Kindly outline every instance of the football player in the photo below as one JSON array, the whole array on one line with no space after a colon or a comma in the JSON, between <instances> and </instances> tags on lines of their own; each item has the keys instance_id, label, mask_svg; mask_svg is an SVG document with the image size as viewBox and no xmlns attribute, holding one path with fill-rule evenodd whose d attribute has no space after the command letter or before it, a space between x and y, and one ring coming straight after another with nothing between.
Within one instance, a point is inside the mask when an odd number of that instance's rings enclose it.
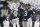
<instances>
[{"instance_id":1,"label":"football player","mask_svg":"<svg viewBox=\"0 0 40 27\"><path fill-rule=\"evenodd\" d=\"M33 14L32 21L32 27L34 27L35 23L35 22L37 19L37 12L34 8L33 10Z\"/></svg>"},{"instance_id":2,"label":"football player","mask_svg":"<svg viewBox=\"0 0 40 27\"><path fill-rule=\"evenodd\" d=\"M20 27L24 27L22 25L22 21L23 17L21 16L23 16L22 11L23 13L23 2L20 2L20 4L18 8L18 13L19 21Z\"/></svg>"},{"instance_id":3,"label":"football player","mask_svg":"<svg viewBox=\"0 0 40 27\"><path fill-rule=\"evenodd\" d=\"M3 21L6 20L7 20L7 18L6 18L8 14L9 7L7 5L9 4L5 1L2 1L3 7L1 7L1 21L2 27L3 27ZM8 19L8 20L9 20L10 19Z\"/></svg>"},{"instance_id":4,"label":"football player","mask_svg":"<svg viewBox=\"0 0 40 27\"><path fill-rule=\"evenodd\" d=\"M22 13L23 13L23 17L25 19L26 22L30 17L33 17L33 11L31 10L31 5L30 4L26 4L26 7ZM27 24L26 25L27 25ZM27 27L27 26L26 26Z\"/></svg>"},{"instance_id":5,"label":"football player","mask_svg":"<svg viewBox=\"0 0 40 27\"><path fill-rule=\"evenodd\" d=\"M24 22L25 21L26 21L32 16L30 15L34 13L32 11L31 8L30 10L31 6L30 4L26 4L26 7L23 13ZM25 27L27 27L27 24L25 24Z\"/></svg>"},{"instance_id":6,"label":"football player","mask_svg":"<svg viewBox=\"0 0 40 27\"><path fill-rule=\"evenodd\" d=\"M19 27L19 18L17 17L17 11L19 10L17 9L17 4L14 2L13 1L10 3L11 5L10 5L10 9L11 9L11 15L10 15L11 20L10 21L13 26L13 27L16 27L17 24L17 27ZM11 21L12 20L12 21Z\"/></svg>"}]
</instances>

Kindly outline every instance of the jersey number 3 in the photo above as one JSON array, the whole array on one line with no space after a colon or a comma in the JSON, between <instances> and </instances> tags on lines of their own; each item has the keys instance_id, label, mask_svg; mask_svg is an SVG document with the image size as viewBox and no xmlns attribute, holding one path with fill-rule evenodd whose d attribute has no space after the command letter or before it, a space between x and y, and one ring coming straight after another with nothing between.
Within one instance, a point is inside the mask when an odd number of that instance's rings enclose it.
<instances>
[{"instance_id":1,"label":"jersey number 3","mask_svg":"<svg viewBox=\"0 0 40 27\"><path fill-rule=\"evenodd\" d=\"M27 11L25 11L25 15L23 16L27 16Z\"/></svg>"}]
</instances>

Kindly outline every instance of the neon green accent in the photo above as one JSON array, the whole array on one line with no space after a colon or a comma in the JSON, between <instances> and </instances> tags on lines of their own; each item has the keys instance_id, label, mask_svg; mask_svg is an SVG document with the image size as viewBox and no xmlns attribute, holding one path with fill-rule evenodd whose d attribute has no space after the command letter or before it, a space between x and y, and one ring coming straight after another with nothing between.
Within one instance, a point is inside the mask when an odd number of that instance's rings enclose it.
<instances>
[{"instance_id":1,"label":"neon green accent","mask_svg":"<svg viewBox=\"0 0 40 27\"><path fill-rule=\"evenodd\" d=\"M12 10L11 12L13 12Z\"/></svg>"},{"instance_id":2,"label":"neon green accent","mask_svg":"<svg viewBox=\"0 0 40 27\"><path fill-rule=\"evenodd\" d=\"M7 16L8 14L8 9L1 9L1 17L5 16L3 15Z\"/></svg>"},{"instance_id":3,"label":"neon green accent","mask_svg":"<svg viewBox=\"0 0 40 27\"><path fill-rule=\"evenodd\" d=\"M27 12L25 10L25 15L23 16L27 16Z\"/></svg>"},{"instance_id":4,"label":"neon green accent","mask_svg":"<svg viewBox=\"0 0 40 27\"><path fill-rule=\"evenodd\" d=\"M15 17L16 15L17 17L17 12L16 11L13 13Z\"/></svg>"}]
</instances>

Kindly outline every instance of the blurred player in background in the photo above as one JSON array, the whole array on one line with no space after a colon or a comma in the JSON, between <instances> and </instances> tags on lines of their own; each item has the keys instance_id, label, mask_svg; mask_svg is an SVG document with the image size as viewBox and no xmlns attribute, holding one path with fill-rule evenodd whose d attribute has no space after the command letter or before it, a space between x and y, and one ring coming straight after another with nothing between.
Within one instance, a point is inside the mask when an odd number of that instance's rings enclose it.
<instances>
[{"instance_id":1,"label":"blurred player in background","mask_svg":"<svg viewBox=\"0 0 40 27\"><path fill-rule=\"evenodd\" d=\"M23 8L23 2L20 2L20 4L18 8L18 13L19 21L20 27L23 27L22 22L23 16L22 18L23 14L22 16Z\"/></svg>"},{"instance_id":2,"label":"blurred player in background","mask_svg":"<svg viewBox=\"0 0 40 27\"><path fill-rule=\"evenodd\" d=\"M33 9L33 14L34 12L32 19L32 27L34 27L35 23L35 20L36 22L38 18L39 20L39 14L37 14L40 13L40 11L38 13L38 8L37 10L35 9Z\"/></svg>"},{"instance_id":3,"label":"blurred player in background","mask_svg":"<svg viewBox=\"0 0 40 27\"><path fill-rule=\"evenodd\" d=\"M39 27L40 27L40 16L39 16ZM39 14L40 15L40 14Z\"/></svg>"},{"instance_id":4,"label":"blurred player in background","mask_svg":"<svg viewBox=\"0 0 40 27\"><path fill-rule=\"evenodd\" d=\"M11 23L10 26L12 27L11 25L13 25L13 27L14 27L18 26L16 27L19 27L19 18L17 16L17 12L18 14L17 10L18 12L17 3L16 5L17 1L16 3L12 1L10 1L9 6L10 4L9 8L10 6L11 12L10 19L11 17L10 23Z\"/></svg>"},{"instance_id":5,"label":"blurred player in background","mask_svg":"<svg viewBox=\"0 0 40 27\"><path fill-rule=\"evenodd\" d=\"M37 19L36 15L37 14L33 13L32 22L32 27L34 27L35 23L35 22Z\"/></svg>"},{"instance_id":6,"label":"blurred player in background","mask_svg":"<svg viewBox=\"0 0 40 27\"><path fill-rule=\"evenodd\" d=\"M9 4L5 1L2 1L3 7L1 7L1 21L2 27L3 27L3 21L6 20L8 19L6 18L8 14L9 7L7 5Z\"/></svg>"},{"instance_id":7,"label":"blurred player in background","mask_svg":"<svg viewBox=\"0 0 40 27\"><path fill-rule=\"evenodd\" d=\"M39 27L40 27L40 10L39 13L39 17L38 21L39 23Z\"/></svg>"}]
</instances>

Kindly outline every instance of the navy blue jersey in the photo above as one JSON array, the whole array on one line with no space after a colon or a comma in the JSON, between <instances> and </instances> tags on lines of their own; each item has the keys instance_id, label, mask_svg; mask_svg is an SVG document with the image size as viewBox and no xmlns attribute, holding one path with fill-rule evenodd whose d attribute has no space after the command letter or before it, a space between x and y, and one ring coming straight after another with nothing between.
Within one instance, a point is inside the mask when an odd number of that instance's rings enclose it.
<instances>
[{"instance_id":1,"label":"navy blue jersey","mask_svg":"<svg viewBox=\"0 0 40 27\"><path fill-rule=\"evenodd\" d=\"M3 15L7 15L8 13L9 7L5 7L7 8L3 7L0 9L1 11L1 17L3 17Z\"/></svg>"},{"instance_id":2,"label":"navy blue jersey","mask_svg":"<svg viewBox=\"0 0 40 27\"><path fill-rule=\"evenodd\" d=\"M32 10L28 11L28 9L23 9L19 7L18 10L19 8L19 12L20 16L26 19L29 19L27 18L31 17L31 13L33 16L33 11Z\"/></svg>"},{"instance_id":3,"label":"navy blue jersey","mask_svg":"<svg viewBox=\"0 0 40 27\"><path fill-rule=\"evenodd\" d=\"M23 12L22 14L23 10L23 7L22 9L20 5L18 8L18 16L20 21L22 21L23 17Z\"/></svg>"},{"instance_id":4,"label":"navy blue jersey","mask_svg":"<svg viewBox=\"0 0 40 27\"><path fill-rule=\"evenodd\" d=\"M18 8L18 16L21 16L22 18L23 14L23 12L22 14L23 10L20 5Z\"/></svg>"},{"instance_id":5,"label":"navy blue jersey","mask_svg":"<svg viewBox=\"0 0 40 27\"><path fill-rule=\"evenodd\" d=\"M29 12L27 8L23 13L23 18L28 19L31 17L31 13L33 16L33 11L31 9Z\"/></svg>"},{"instance_id":6,"label":"navy blue jersey","mask_svg":"<svg viewBox=\"0 0 40 27\"><path fill-rule=\"evenodd\" d=\"M5 19L9 9L9 7L4 8L6 7L1 7L0 10L0 21L3 21Z\"/></svg>"}]
</instances>

